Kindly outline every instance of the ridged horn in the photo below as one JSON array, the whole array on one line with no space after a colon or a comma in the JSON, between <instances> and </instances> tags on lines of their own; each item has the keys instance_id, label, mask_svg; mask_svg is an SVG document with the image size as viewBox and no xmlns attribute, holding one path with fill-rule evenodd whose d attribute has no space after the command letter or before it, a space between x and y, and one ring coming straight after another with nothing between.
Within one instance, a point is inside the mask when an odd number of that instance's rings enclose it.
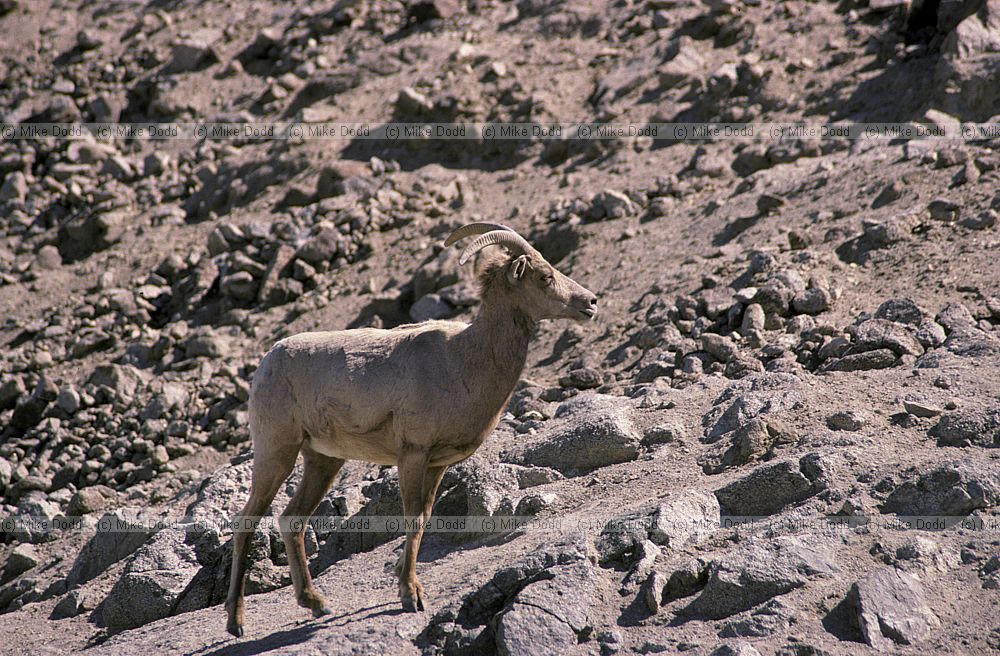
<instances>
[{"instance_id":1,"label":"ridged horn","mask_svg":"<svg viewBox=\"0 0 1000 656\"><path fill-rule=\"evenodd\" d=\"M488 246L495 245L501 245L505 246L517 255L533 252L533 248L523 237L508 229L488 231L472 242L462 253L459 260L460 265L464 265L475 253Z\"/></svg>"},{"instance_id":2,"label":"ridged horn","mask_svg":"<svg viewBox=\"0 0 1000 656\"><path fill-rule=\"evenodd\" d=\"M475 222L459 227L449 236L445 242L445 246L448 247L462 239L471 236L484 234L492 231L503 230L514 232L510 227L498 223L482 222Z\"/></svg>"}]
</instances>

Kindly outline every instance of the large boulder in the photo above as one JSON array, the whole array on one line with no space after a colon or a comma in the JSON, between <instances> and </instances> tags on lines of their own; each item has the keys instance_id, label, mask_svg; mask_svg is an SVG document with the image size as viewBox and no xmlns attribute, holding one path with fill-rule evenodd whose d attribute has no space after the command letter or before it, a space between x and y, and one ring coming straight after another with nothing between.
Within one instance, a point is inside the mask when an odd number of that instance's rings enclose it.
<instances>
[{"instance_id":1,"label":"large boulder","mask_svg":"<svg viewBox=\"0 0 1000 656\"><path fill-rule=\"evenodd\" d=\"M929 435L938 439L938 444L942 446L952 446L963 447L972 446L995 447L1000 446L1000 408L995 408L988 410L978 407L971 407L944 414L935 426L929 431Z\"/></svg>"},{"instance_id":2,"label":"large boulder","mask_svg":"<svg viewBox=\"0 0 1000 656\"><path fill-rule=\"evenodd\" d=\"M106 570L112 565L132 555L153 535L155 531L146 529L121 511L104 514L98 521L96 531L79 552L67 578L67 584L72 587L82 584L94 578Z\"/></svg>"},{"instance_id":3,"label":"large boulder","mask_svg":"<svg viewBox=\"0 0 1000 656\"><path fill-rule=\"evenodd\" d=\"M827 486L819 454L808 454L798 461L788 460L762 465L743 477L723 487L715 492L724 516L765 516L774 514L791 504L804 500L822 490Z\"/></svg>"},{"instance_id":4,"label":"large boulder","mask_svg":"<svg viewBox=\"0 0 1000 656\"><path fill-rule=\"evenodd\" d=\"M707 619L721 619L749 609L774 597L785 594L803 586L813 577L838 573L840 569L823 554L797 537L783 536L764 542L753 542L716 558L709 564L707 581L701 593L683 611L685 615Z\"/></svg>"},{"instance_id":5,"label":"large boulder","mask_svg":"<svg viewBox=\"0 0 1000 656\"><path fill-rule=\"evenodd\" d=\"M505 459L516 464L549 467L567 475L578 475L603 467L633 460L640 454L641 438L632 421L628 405L622 398L599 394L581 394L560 405L555 414L556 421L551 429L547 429L536 439L505 454Z\"/></svg>"},{"instance_id":6,"label":"large boulder","mask_svg":"<svg viewBox=\"0 0 1000 656\"><path fill-rule=\"evenodd\" d=\"M804 386L801 380L791 374L766 372L750 375L730 385L715 401L712 408L703 418L704 442L715 442L759 417L765 420L764 415L776 415L788 410L796 409L804 403Z\"/></svg>"},{"instance_id":7,"label":"large boulder","mask_svg":"<svg viewBox=\"0 0 1000 656\"><path fill-rule=\"evenodd\" d=\"M928 606L921 583L915 576L889 567L883 567L876 570L856 582L849 591L846 601L850 614L849 618L859 631L864 642L881 651L890 649L896 645L914 645L928 638L934 629L940 625L940 621Z\"/></svg>"},{"instance_id":8,"label":"large boulder","mask_svg":"<svg viewBox=\"0 0 1000 656\"><path fill-rule=\"evenodd\" d=\"M597 586L597 576L588 562L553 567L546 571L546 576L522 589L496 619L496 651L503 656L530 656L550 654L554 656L565 653L580 643L580 637L591 627L590 608L594 602Z\"/></svg>"},{"instance_id":9,"label":"large boulder","mask_svg":"<svg viewBox=\"0 0 1000 656\"><path fill-rule=\"evenodd\" d=\"M966 459L941 464L896 487L881 507L882 512L906 516L965 516L976 510L1000 505L1000 464L992 461Z\"/></svg>"},{"instance_id":10,"label":"large boulder","mask_svg":"<svg viewBox=\"0 0 1000 656\"><path fill-rule=\"evenodd\" d=\"M135 628L170 615L177 601L200 568L194 547L185 542L185 532L169 530L159 532L136 553L100 607L103 622L113 630Z\"/></svg>"}]
</instances>

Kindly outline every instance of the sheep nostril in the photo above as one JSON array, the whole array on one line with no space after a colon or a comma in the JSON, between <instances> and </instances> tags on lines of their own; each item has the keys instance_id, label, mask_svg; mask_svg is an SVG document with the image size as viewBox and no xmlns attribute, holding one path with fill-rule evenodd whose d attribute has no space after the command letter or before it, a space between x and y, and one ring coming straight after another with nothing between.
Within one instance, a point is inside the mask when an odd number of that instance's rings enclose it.
<instances>
[{"instance_id":1,"label":"sheep nostril","mask_svg":"<svg viewBox=\"0 0 1000 656\"><path fill-rule=\"evenodd\" d=\"M597 305L597 302L598 300L596 296L592 296L590 300L590 305L593 307Z\"/></svg>"}]
</instances>

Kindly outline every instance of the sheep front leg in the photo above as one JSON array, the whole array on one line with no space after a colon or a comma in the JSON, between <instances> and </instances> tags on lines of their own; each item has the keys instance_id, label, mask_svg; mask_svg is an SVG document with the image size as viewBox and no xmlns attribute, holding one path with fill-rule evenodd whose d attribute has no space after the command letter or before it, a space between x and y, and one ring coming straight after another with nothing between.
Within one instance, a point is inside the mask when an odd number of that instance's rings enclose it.
<instances>
[{"instance_id":1,"label":"sheep front leg","mask_svg":"<svg viewBox=\"0 0 1000 656\"><path fill-rule=\"evenodd\" d=\"M424 451L405 451L399 461L399 479L406 523L406 542L399 571L399 581L400 597L404 611L413 612L425 610L424 592L416 573L416 562L424 530L424 525L431 513L435 495L446 467L428 467L429 455Z\"/></svg>"}]
</instances>

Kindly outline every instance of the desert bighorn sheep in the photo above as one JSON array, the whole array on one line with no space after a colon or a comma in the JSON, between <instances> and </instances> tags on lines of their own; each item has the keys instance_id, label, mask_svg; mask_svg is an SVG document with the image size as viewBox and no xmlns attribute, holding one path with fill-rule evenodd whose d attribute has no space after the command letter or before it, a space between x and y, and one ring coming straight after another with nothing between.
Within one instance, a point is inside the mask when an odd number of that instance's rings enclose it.
<instances>
[{"instance_id":1,"label":"desert bighorn sheep","mask_svg":"<svg viewBox=\"0 0 1000 656\"><path fill-rule=\"evenodd\" d=\"M587 320L595 316L597 296L552 267L526 240L508 227L493 223L471 223L455 230L444 243L446 247L466 237L477 236L460 255L461 265L486 246L503 246L510 255L490 258L480 270L481 304L474 322L432 321L385 330L368 328L331 332L302 333L279 341L264 357L253 378L249 404L249 424L254 454L251 493L234 529L231 580L226 604L229 633L241 637L244 623L244 584L249 537L302 452L304 463L303 479L282 517L310 517L346 459L397 466L407 530L399 577L400 595L404 611L424 610L424 593L415 569L425 521L429 518L444 469L472 455L497 424L525 366L529 340L538 320L557 318ZM331 612L310 578L304 547L304 526L280 526L285 543L297 602L318 617Z\"/></svg>"}]
</instances>

